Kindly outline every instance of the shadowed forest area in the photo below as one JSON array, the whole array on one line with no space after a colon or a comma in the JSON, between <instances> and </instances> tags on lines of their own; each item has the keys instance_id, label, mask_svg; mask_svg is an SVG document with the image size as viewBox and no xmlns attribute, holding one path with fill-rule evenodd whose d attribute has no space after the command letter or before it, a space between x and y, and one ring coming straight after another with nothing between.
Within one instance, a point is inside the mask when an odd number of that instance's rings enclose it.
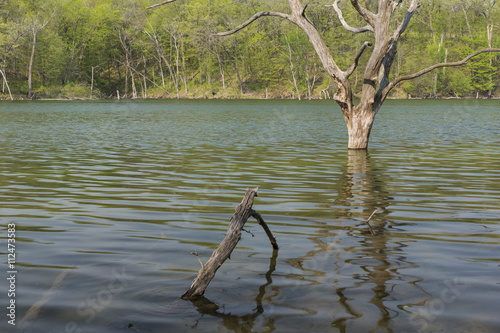
<instances>
[{"instance_id":1,"label":"shadowed forest area","mask_svg":"<svg viewBox=\"0 0 500 333\"><path fill-rule=\"evenodd\" d=\"M289 12L286 1L270 0L179 0L164 6L147 9L159 0L0 0L0 77L2 84L0 99L91 98L332 98L335 88L304 33L296 26L285 20L263 18L236 34L219 38L212 34L229 30L240 24L259 11L275 10ZM481 48L500 47L500 4L493 0L422 0L421 5L399 43L397 56L393 66L393 75L401 76L440 62L456 61ZM500 53L490 53L479 56L459 68L442 68L414 80L404 82L391 92L392 98L500 97ZM354 34L345 30L332 7L333 0L310 0L305 13L330 48L339 67L348 68L363 42L373 40L373 33ZM349 25L362 27L365 23L347 1L341 1L340 6ZM361 90L364 67L363 55L352 78L354 95ZM402 1L395 15L404 16L408 1ZM367 0L364 5L375 12L379 1Z\"/></svg>"}]
</instances>

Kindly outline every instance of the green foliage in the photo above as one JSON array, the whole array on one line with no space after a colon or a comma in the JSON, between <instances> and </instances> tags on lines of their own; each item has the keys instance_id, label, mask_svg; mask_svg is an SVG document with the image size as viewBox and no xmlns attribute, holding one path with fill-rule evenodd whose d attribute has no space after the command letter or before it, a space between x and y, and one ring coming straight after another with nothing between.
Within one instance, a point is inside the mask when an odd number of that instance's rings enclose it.
<instances>
[{"instance_id":1,"label":"green foliage","mask_svg":"<svg viewBox=\"0 0 500 333\"><path fill-rule=\"evenodd\" d=\"M459 70L455 69L450 69L450 73L446 79L446 87L443 92L448 95L453 95L457 97L463 97L468 94L473 92L473 87L471 84L471 77Z\"/></svg>"},{"instance_id":2,"label":"green foliage","mask_svg":"<svg viewBox=\"0 0 500 333\"><path fill-rule=\"evenodd\" d=\"M53 99L88 99L90 95L90 86L84 84L74 83L69 83L63 86L59 85L40 86L36 91L38 98ZM102 97L100 91L94 89L93 93L93 97L96 98Z\"/></svg>"},{"instance_id":3,"label":"green foliage","mask_svg":"<svg viewBox=\"0 0 500 333\"><path fill-rule=\"evenodd\" d=\"M270 96L287 97L299 91L300 97L318 97L331 83L304 33L288 21L270 17L260 19L236 34L228 37L214 37L213 32L229 30L245 21L256 12L269 10L290 12L285 1L224 0L181 0L150 10L145 8L157 1L127 0L7 0L0 5L0 68L5 69L13 94L25 95L27 90L26 75L32 47L32 28L53 15L49 23L38 35L33 70L33 89L45 97L57 98L68 96L75 98L88 98L92 82L97 96L130 95L135 88L138 96L225 97L263 96L267 90ZM500 6L489 1L437 0L422 0L422 5L398 45L398 54L392 68L392 77L409 74L438 62L459 60L475 50L488 46L486 27L500 21ZM442 96L466 96L476 93L484 95L497 90L500 83L500 55L486 54L472 60L467 66L451 69L443 69L410 82L404 82L399 89L415 97ZM347 70L363 41L373 41L372 34L352 34L343 28L333 10L325 7L322 0L310 0L306 14L323 36L340 68ZM360 27L366 24L347 0L340 3L346 21L352 26ZM351 76L354 93L362 88L364 65L370 55L367 51L362 57L357 71ZM394 13L394 28L404 15L406 1ZM496 25L491 40L493 47L500 47L500 31ZM467 21L461 5L467 5ZM370 4L375 11L377 1Z\"/></svg>"}]
</instances>

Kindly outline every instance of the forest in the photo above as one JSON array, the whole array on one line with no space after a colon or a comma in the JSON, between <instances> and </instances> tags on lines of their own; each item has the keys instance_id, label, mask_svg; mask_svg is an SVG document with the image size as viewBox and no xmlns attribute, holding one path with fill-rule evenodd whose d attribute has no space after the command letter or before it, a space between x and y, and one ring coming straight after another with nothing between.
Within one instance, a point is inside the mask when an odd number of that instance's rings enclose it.
<instances>
[{"instance_id":1,"label":"forest","mask_svg":"<svg viewBox=\"0 0 500 333\"><path fill-rule=\"evenodd\" d=\"M287 12L286 0L179 0L166 5L148 8L162 1L156 0L0 0L0 99L60 99L145 98L332 98L335 88L304 33L290 22L274 18L261 18L236 34L225 37L213 36L218 32L228 31L260 11L276 10ZM392 70L394 75L404 75L440 62L458 61L479 48L500 47L500 5L493 0L423 0L398 46L398 51ZM392 90L390 98L431 98L500 97L500 53L487 53L474 58L462 67L441 68L414 80L405 81ZM334 53L333 57L340 67L347 68L362 44L373 39L371 32L354 34L344 29L332 6L333 0L309 0L306 15ZM345 0L340 3L346 21L352 26L363 26L362 18ZM363 83L364 55L352 76L354 96L360 92ZM377 0L365 0L365 7L375 10L378 4ZM402 0L395 15L404 15L406 2Z\"/></svg>"}]
</instances>

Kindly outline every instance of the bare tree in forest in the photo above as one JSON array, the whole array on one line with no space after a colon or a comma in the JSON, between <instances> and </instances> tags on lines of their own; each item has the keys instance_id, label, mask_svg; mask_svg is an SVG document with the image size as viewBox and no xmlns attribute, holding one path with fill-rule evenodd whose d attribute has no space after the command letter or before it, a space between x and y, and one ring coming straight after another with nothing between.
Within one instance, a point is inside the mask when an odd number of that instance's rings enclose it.
<instances>
[{"instance_id":1,"label":"bare tree in forest","mask_svg":"<svg viewBox=\"0 0 500 333\"><path fill-rule=\"evenodd\" d=\"M338 66L319 32L306 15L306 7L298 0L287 0L291 13L285 13L273 11L265 11L256 13L245 22L231 30L216 34L221 37L233 34L249 25L257 19L268 16L278 17L290 21L301 29L309 39L327 73L336 85L337 89L334 99L340 106L347 125L349 138L348 149L367 149L369 137L375 117L389 93L397 84L423 75L437 68L463 65L472 58L482 53L489 52L500 52L500 48L487 48L479 50L456 62L439 63L412 74L394 78L390 78L390 71L396 55L398 42L408 26L413 16L420 5L419 0L378 0L376 7L377 11L372 10L357 0L350 0L351 5L366 23L364 27L358 28L350 26L346 21L339 6L340 0L335 0L331 6L336 13L343 27L350 32L358 34L363 33L373 34L375 43L364 42L360 47L351 64L347 69L343 70ZM362 55L368 47L372 47L364 71L363 84L359 103L355 105L353 99L353 91L349 79L358 67L358 63ZM399 22L393 22L397 8L402 6L403 2L409 3L402 18ZM150 8L176 1L169 0L150 7Z\"/></svg>"},{"instance_id":2,"label":"bare tree in forest","mask_svg":"<svg viewBox=\"0 0 500 333\"><path fill-rule=\"evenodd\" d=\"M32 99L35 97L32 91L32 82L33 66L38 35L48 24L55 14L56 10L54 10L48 18L44 19L40 18L41 11L37 13L36 17L30 19L29 28L32 34L32 47L30 59L28 69L28 98Z\"/></svg>"}]
</instances>

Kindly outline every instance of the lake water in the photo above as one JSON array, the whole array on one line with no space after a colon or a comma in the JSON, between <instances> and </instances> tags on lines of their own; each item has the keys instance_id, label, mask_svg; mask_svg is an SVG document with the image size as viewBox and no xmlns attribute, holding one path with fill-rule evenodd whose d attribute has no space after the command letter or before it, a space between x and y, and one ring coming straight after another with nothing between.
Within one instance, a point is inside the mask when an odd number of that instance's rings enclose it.
<instances>
[{"instance_id":1,"label":"lake water","mask_svg":"<svg viewBox=\"0 0 500 333\"><path fill-rule=\"evenodd\" d=\"M499 332L500 322L500 100L387 101L375 121L368 153L347 150L347 132L339 109L333 101L187 101L49 101L0 103L0 248L3 276L0 282L1 332L440 332ZM253 219L248 221L240 243L209 285L204 299L194 303L178 299L189 287L201 266L193 252L205 263L224 236L230 219L246 188L259 186L259 196L253 204L274 233L281 248L274 252L262 229ZM15 224L15 297L8 296L8 224ZM15 299L16 326L9 325L6 306ZM376 210L368 225L363 222Z\"/></svg>"}]
</instances>

